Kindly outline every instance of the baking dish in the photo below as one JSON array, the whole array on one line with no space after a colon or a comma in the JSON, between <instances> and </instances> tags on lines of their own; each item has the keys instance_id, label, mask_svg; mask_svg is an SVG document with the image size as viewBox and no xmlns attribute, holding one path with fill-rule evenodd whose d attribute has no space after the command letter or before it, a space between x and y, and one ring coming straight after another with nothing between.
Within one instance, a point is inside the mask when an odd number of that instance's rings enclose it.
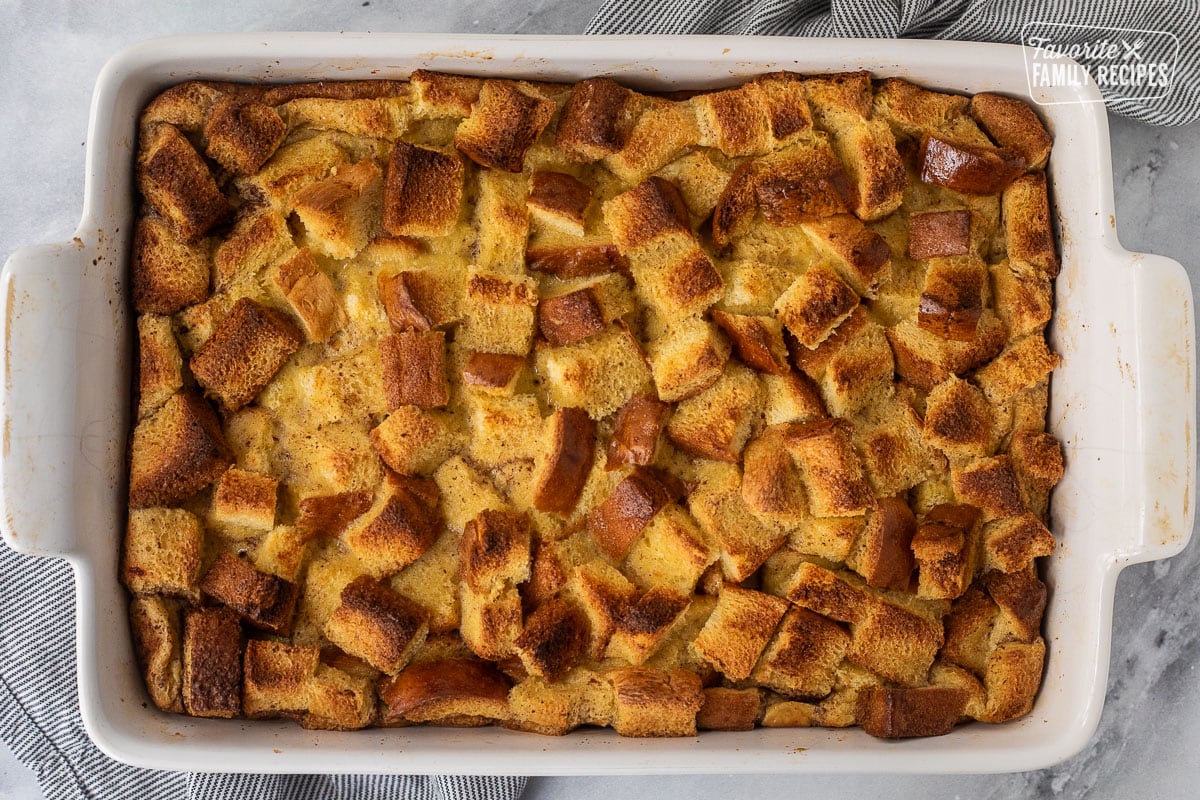
<instances>
[{"instance_id":1,"label":"baking dish","mask_svg":"<svg viewBox=\"0 0 1200 800\"><path fill-rule=\"evenodd\" d=\"M3 535L21 553L67 558L76 572L79 693L83 721L98 746L114 758L144 767L220 771L532 774L716 772L995 772L1037 768L1061 761L1083 748L1098 723L1106 683L1113 594L1117 573L1128 564L1175 555L1190 539L1194 497L1194 328L1190 285L1181 265L1166 258L1125 252L1116 240L1107 121L1095 86L1078 87L1076 101L1039 109L1056 140L1050 167L1063 260L1049 339L1064 359L1053 380L1049 427L1063 443L1069 468L1054 496L1052 525L1061 545L1043 569L1052 594L1044 625L1049 652L1043 687L1031 715L1001 726L966 725L943 737L899 742L878 741L857 730L779 729L665 740L627 740L610 731L582 731L557 739L496 729L377 729L347 733L305 731L288 722L204 720L164 714L150 706L134 664L117 564L125 508L124 457L130 422L130 339L125 267L132 227L132 166L137 114L144 102L170 84L195 78L276 81L405 77L414 69L570 81L605 73L643 89L709 88L769 70L820 71L866 69L949 91L996 91L1030 99L1022 51L1016 46L946 42L717 37L488 37L373 34L223 34L148 41L116 55L102 71L92 102L83 220L72 242L19 250L4 267L3 461L0 470Z\"/></svg>"}]
</instances>

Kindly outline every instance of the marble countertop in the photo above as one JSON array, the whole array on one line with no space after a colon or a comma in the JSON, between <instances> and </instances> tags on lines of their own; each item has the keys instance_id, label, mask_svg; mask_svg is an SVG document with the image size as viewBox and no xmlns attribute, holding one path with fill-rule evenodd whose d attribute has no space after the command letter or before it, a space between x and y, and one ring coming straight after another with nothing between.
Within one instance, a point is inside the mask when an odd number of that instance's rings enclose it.
<instances>
[{"instance_id":1,"label":"marble countertop","mask_svg":"<svg viewBox=\"0 0 1200 800\"><path fill-rule=\"evenodd\" d=\"M581 33L599 2L595 0L483 0L443 4L410 0L330 2L206 0L172 9L135 0L85 4L68 0L0 0L0 107L7 121L0 129L0 174L8 175L0 217L0 259L23 245L69 240L80 215L86 122L92 85L102 64L122 46L149 37L204 31L267 30L336 30L558 33ZM1173 798L1196 796L1200 770L1200 541L1183 553L1170 561L1134 566L1124 571L1117 584L1108 697L1098 732L1084 752L1054 768L1023 774L992 776L747 776L542 778L530 780L526 798L754 797L763 800L808 795L831 799L876 796L928 800L1026 797ZM1168 255L1186 265L1194 286L1200 286L1200 250L1195 246L1200 178L1200 123L1176 129L1157 129L1115 117L1111 120L1118 231L1125 248ZM0 798L19 800L42 797L33 775L0 744Z\"/></svg>"}]
</instances>

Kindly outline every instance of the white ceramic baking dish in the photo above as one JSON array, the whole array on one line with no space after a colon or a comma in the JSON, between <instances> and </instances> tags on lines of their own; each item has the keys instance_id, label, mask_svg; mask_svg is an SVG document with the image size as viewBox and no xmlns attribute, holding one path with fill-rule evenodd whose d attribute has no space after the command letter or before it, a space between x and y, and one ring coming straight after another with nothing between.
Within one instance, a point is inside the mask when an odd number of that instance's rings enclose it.
<instances>
[{"instance_id":1,"label":"white ceramic baking dish","mask_svg":"<svg viewBox=\"0 0 1200 800\"><path fill-rule=\"evenodd\" d=\"M1002 726L969 724L941 738L885 743L856 730L778 729L667 740L626 740L609 731L582 731L556 739L498 729L386 729L344 733L306 731L288 722L200 720L160 713L149 705L134 663L117 567L125 504L124 457L130 419L131 351L125 269L132 223L134 124L142 104L170 84L195 78L279 82L322 79L403 78L416 69L569 81L603 73L651 89L717 87L768 70L828 71L863 68L955 92L995 91L1030 98L1020 47L947 42L718 37L632 38L421 36L381 34L224 34L155 40L134 46L110 60L98 80L91 113L83 219L72 242L22 249L4 267L3 458L1 473L3 538L19 552L68 559L76 574L79 694L83 719L96 744L119 760L146 767L218 771L550 774L710 772L993 772L1031 769L1056 763L1083 748L1098 722L1106 685L1114 584L1121 567L1180 552L1191 535L1194 493L1194 336L1191 288L1181 265L1166 258L1125 252L1116 238L1107 120L1094 88L1078 88L1073 102L1040 109L1056 140L1050 167L1063 259L1051 339L1064 361L1053 377L1050 429L1064 442L1068 467L1053 500L1053 528L1062 544L1043 570L1052 593L1044 628L1050 652L1043 687L1030 716Z\"/></svg>"}]
</instances>

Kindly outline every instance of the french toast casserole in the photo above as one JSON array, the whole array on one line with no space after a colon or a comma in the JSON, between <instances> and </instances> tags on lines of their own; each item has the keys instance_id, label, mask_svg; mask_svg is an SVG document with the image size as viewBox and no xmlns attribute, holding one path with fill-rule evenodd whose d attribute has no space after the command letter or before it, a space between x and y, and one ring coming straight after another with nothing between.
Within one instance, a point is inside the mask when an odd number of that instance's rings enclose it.
<instances>
[{"instance_id":1,"label":"french toast casserole","mask_svg":"<svg viewBox=\"0 0 1200 800\"><path fill-rule=\"evenodd\" d=\"M565 85L416 72L408 80L271 85L188 82L166 90L143 109L135 170L140 203L130 267L138 362L122 569L140 670L158 708L203 717L289 717L310 728L495 724L549 735L600 725L629 736L690 736L703 729L855 725L884 738L943 734L962 721L1002 722L1028 713L1040 683L1046 646L1039 633L1047 594L1036 563L1057 545L1047 526L1049 495L1064 470L1060 444L1045 430L1049 375L1058 362L1045 338L1058 266L1044 170L1052 140L1029 106L999 94L952 95L865 73L769 74L717 91L646 95L602 77Z\"/></svg>"}]
</instances>

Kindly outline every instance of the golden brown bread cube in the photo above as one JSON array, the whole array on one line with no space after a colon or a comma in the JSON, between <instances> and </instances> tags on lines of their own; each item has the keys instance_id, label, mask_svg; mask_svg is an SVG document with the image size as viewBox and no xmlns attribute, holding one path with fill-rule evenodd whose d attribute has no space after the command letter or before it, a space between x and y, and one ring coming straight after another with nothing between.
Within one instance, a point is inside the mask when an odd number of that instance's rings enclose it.
<instances>
[{"instance_id":1,"label":"golden brown bread cube","mask_svg":"<svg viewBox=\"0 0 1200 800\"><path fill-rule=\"evenodd\" d=\"M260 530L269 530L275 526L278 480L272 476L231 467L219 479L213 492L212 509L213 517L222 523Z\"/></svg>"},{"instance_id":2,"label":"golden brown bread cube","mask_svg":"<svg viewBox=\"0 0 1200 800\"><path fill-rule=\"evenodd\" d=\"M394 411L403 406L411 405L424 409L432 409L444 406L449 402L449 385L447 379L445 361L445 334L441 331L404 331L380 338L379 349L383 380L389 410Z\"/></svg>"},{"instance_id":3,"label":"golden brown bread cube","mask_svg":"<svg viewBox=\"0 0 1200 800\"><path fill-rule=\"evenodd\" d=\"M286 125L276 110L260 102L245 102L233 97L227 97L215 102L204 124L205 153L235 175L252 175L271 157L286 135Z\"/></svg>"},{"instance_id":4,"label":"golden brown bread cube","mask_svg":"<svg viewBox=\"0 0 1200 800\"><path fill-rule=\"evenodd\" d=\"M261 718L306 713L309 703L308 690L310 681L316 673L320 659L320 648L312 645L290 645L273 641L249 640L245 648L242 700L244 714L251 718Z\"/></svg>"},{"instance_id":5,"label":"golden brown bread cube","mask_svg":"<svg viewBox=\"0 0 1200 800\"><path fill-rule=\"evenodd\" d=\"M130 618L135 652L147 689L154 704L162 710L182 713L182 670L180 609L175 601L156 595L134 598L130 605Z\"/></svg>"},{"instance_id":6,"label":"golden brown bread cube","mask_svg":"<svg viewBox=\"0 0 1200 800\"><path fill-rule=\"evenodd\" d=\"M575 508L592 467L595 447L595 423L582 408L560 408L549 418L547 438L549 444L537 460L534 477L534 507L540 511L568 514Z\"/></svg>"},{"instance_id":7,"label":"golden brown bread cube","mask_svg":"<svg viewBox=\"0 0 1200 800\"><path fill-rule=\"evenodd\" d=\"M992 278L993 296L997 314L1006 327L1009 338L1017 338L1029 333L1040 330L1049 322L1052 314L1053 296L1050 276L1033 266L1005 260L990 267Z\"/></svg>"},{"instance_id":8,"label":"golden brown bread cube","mask_svg":"<svg viewBox=\"0 0 1200 800\"><path fill-rule=\"evenodd\" d=\"M555 598L544 603L528 616L522 632L515 642L515 651L529 674L551 681L559 680L585 653L589 644L589 632L587 620L583 613L571 603L560 598Z\"/></svg>"},{"instance_id":9,"label":"golden brown bread cube","mask_svg":"<svg viewBox=\"0 0 1200 800\"><path fill-rule=\"evenodd\" d=\"M477 592L488 592L505 583L516 585L528 579L530 570L531 544L531 523L528 515L496 510L486 510L466 524L460 546L462 577L465 584Z\"/></svg>"},{"instance_id":10,"label":"golden brown bread cube","mask_svg":"<svg viewBox=\"0 0 1200 800\"><path fill-rule=\"evenodd\" d=\"M984 522L1000 518L1020 515L1026 511L1010 458L1007 454L990 458L978 459L960 468L952 467L951 474L955 494L961 502L975 506L982 511Z\"/></svg>"},{"instance_id":11,"label":"golden brown bread cube","mask_svg":"<svg viewBox=\"0 0 1200 800\"><path fill-rule=\"evenodd\" d=\"M787 448L788 434L794 427L782 424L768 427L747 445L743 455L742 499L750 510L766 521L787 525L795 524L808 516L807 500L798 468Z\"/></svg>"},{"instance_id":12,"label":"golden brown bread cube","mask_svg":"<svg viewBox=\"0 0 1200 800\"><path fill-rule=\"evenodd\" d=\"M817 249L840 276L845 281L862 297L875 298L878 286L890 276L891 251L887 243L881 235L865 226L853 215L840 214L801 224L803 229Z\"/></svg>"},{"instance_id":13,"label":"golden brown bread cube","mask_svg":"<svg viewBox=\"0 0 1200 800\"><path fill-rule=\"evenodd\" d=\"M302 223L312 247L328 257L339 259L352 258L365 247L375 233L383 183L382 172L373 160L366 159L350 165L337 167L331 176L307 185L292 197L293 211Z\"/></svg>"},{"instance_id":14,"label":"golden brown bread cube","mask_svg":"<svg viewBox=\"0 0 1200 800\"><path fill-rule=\"evenodd\" d=\"M911 258L918 259L965 255L970 251L971 237L971 213L966 210L948 210L914 214L909 219L909 236L908 253Z\"/></svg>"},{"instance_id":15,"label":"golden brown bread cube","mask_svg":"<svg viewBox=\"0 0 1200 800\"><path fill-rule=\"evenodd\" d=\"M765 400L763 387L757 375L745 366L732 362L727 364L719 379L705 390L677 404L676 410L666 425L667 435L676 446L692 455L721 461L736 462L755 430Z\"/></svg>"},{"instance_id":16,"label":"golden brown bread cube","mask_svg":"<svg viewBox=\"0 0 1200 800\"><path fill-rule=\"evenodd\" d=\"M250 624L267 632L286 636L290 633L298 596L298 587L290 581L262 572L246 561L228 552L220 553L200 581L200 590L207 596L225 605Z\"/></svg>"},{"instance_id":17,"label":"golden brown bread cube","mask_svg":"<svg viewBox=\"0 0 1200 800\"><path fill-rule=\"evenodd\" d=\"M458 219L462 203L464 175L463 163L458 157L397 140L389 157L384 185L382 227L388 233L394 236L431 237L448 234Z\"/></svg>"},{"instance_id":18,"label":"golden brown bread cube","mask_svg":"<svg viewBox=\"0 0 1200 800\"><path fill-rule=\"evenodd\" d=\"M509 693L509 718L505 724L511 728L547 735L563 735L582 725L610 726L612 722L614 711L613 687L607 677L585 668L575 668L560 681L551 683L537 677L529 677L516 684Z\"/></svg>"},{"instance_id":19,"label":"golden brown bread cube","mask_svg":"<svg viewBox=\"0 0 1200 800\"><path fill-rule=\"evenodd\" d=\"M1043 672L1046 647L1043 638L1037 637L1032 643L1010 642L998 646L988 659L984 680L987 696L985 711L977 717L985 722L1002 722L1022 716L1031 710Z\"/></svg>"},{"instance_id":20,"label":"golden brown bread cube","mask_svg":"<svg viewBox=\"0 0 1200 800\"><path fill-rule=\"evenodd\" d=\"M675 402L695 396L711 386L720 378L730 353L730 347L726 338L711 324L698 317L692 317L671 326L667 332L647 344L646 353L660 401Z\"/></svg>"},{"instance_id":21,"label":"golden brown bread cube","mask_svg":"<svg viewBox=\"0 0 1200 800\"><path fill-rule=\"evenodd\" d=\"M555 112L555 103L539 94L530 85L501 80L485 80L470 114L458 127L454 136L454 144L459 150L481 166L515 173L522 172L527 151L537 140Z\"/></svg>"},{"instance_id":22,"label":"golden brown bread cube","mask_svg":"<svg viewBox=\"0 0 1200 800\"><path fill-rule=\"evenodd\" d=\"M472 77L443 74L426 70L415 70L409 78L410 85L415 93L415 98L418 108L423 115L430 117L453 117L462 118L468 116L474 103L477 99L483 83L481 79Z\"/></svg>"},{"instance_id":23,"label":"golden brown bread cube","mask_svg":"<svg viewBox=\"0 0 1200 800\"><path fill-rule=\"evenodd\" d=\"M974 339L982 316L988 277L986 266L979 260L968 257L964 259L935 259L929 264L920 301L917 322L920 327L942 338L968 342Z\"/></svg>"},{"instance_id":24,"label":"golden brown bread cube","mask_svg":"<svg viewBox=\"0 0 1200 800\"><path fill-rule=\"evenodd\" d=\"M700 131L700 145L717 148L730 157L761 155L769 151L774 144L765 93L760 83L751 82L732 89L702 94L694 99L693 104L696 110Z\"/></svg>"},{"instance_id":25,"label":"golden brown bread cube","mask_svg":"<svg viewBox=\"0 0 1200 800\"><path fill-rule=\"evenodd\" d=\"M658 585L666 586L684 594L691 594L704 571L717 559L718 553L712 541L684 509L672 503L653 516L641 535L636 538L625 559L623 568L631 580L643 589Z\"/></svg>"},{"instance_id":26,"label":"golden brown bread cube","mask_svg":"<svg viewBox=\"0 0 1200 800\"><path fill-rule=\"evenodd\" d=\"M584 407L593 419L600 419L617 410L633 397L647 392L652 387L652 377L638 342L628 329L615 325L587 342L561 347L538 347L535 353L536 368L543 381L546 394L555 407Z\"/></svg>"},{"instance_id":27,"label":"golden brown bread cube","mask_svg":"<svg viewBox=\"0 0 1200 800\"><path fill-rule=\"evenodd\" d=\"M808 220L853 211L856 204L855 189L851 178L825 138L814 138L777 152L757 162L752 183L758 208L769 223L781 226L795 225Z\"/></svg>"},{"instance_id":28,"label":"golden brown bread cube","mask_svg":"<svg viewBox=\"0 0 1200 800\"><path fill-rule=\"evenodd\" d=\"M370 441L385 463L395 472L406 475L429 475L458 449L461 443L455 419L448 413L421 409L414 405L405 405L396 409L370 433Z\"/></svg>"},{"instance_id":29,"label":"golden brown bread cube","mask_svg":"<svg viewBox=\"0 0 1200 800\"><path fill-rule=\"evenodd\" d=\"M191 392L183 391L172 396L157 412L137 424L132 437L129 478L129 502L132 509L171 505L187 499L217 479L233 461L233 454L225 440L218 419L206 401Z\"/></svg>"},{"instance_id":30,"label":"golden brown bread cube","mask_svg":"<svg viewBox=\"0 0 1200 800\"><path fill-rule=\"evenodd\" d=\"M738 689L719 687L708 687L703 690L703 703L696 717L696 725L699 730L714 730L737 731L753 730L761 715L761 706L762 702L760 690L756 688Z\"/></svg>"},{"instance_id":31,"label":"golden brown bread cube","mask_svg":"<svg viewBox=\"0 0 1200 800\"><path fill-rule=\"evenodd\" d=\"M376 711L376 696L372 680L368 677L352 675L321 663L308 687L309 699L308 713L301 718L301 724L304 728L322 730L352 730L365 727L373 721Z\"/></svg>"},{"instance_id":32,"label":"golden brown bread cube","mask_svg":"<svg viewBox=\"0 0 1200 800\"><path fill-rule=\"evenodd\" d=\"M618 618L606 651L606 657L621 659L636 665L644 664L667 640L675 629L684 622L686 612L691 602L688 597L664 586L655 586L625 604Z\"/></svg>"},{"instance_id":33,"label":"golden brown bread cube","mask_svg":"<svg viewBox=\"0 0 1200 800\"><path fill-rule=\"evenodd\" d=\"M744 363L754 369L773 375L783 375L789 372L787 349L783 339L781 323L770 316L734 314L715 309L712 313L713 321L728 335L736 355Z\"/></svg>"},{"instance_id":34,"label":"golden brown bread cube","mask_svg":"<svg viewBox=\"0 0 1200 800\"><path fill-rule=\"evenodd\" d=\"M851 313L859 303L860 298L856 292L830 269L820 266L812 266L778 298L775 304L775 313L793 336L804 346L811 349L822 343Z\"/></svg>"},{"instance_id":35,"label":"golden brown bread cube","mask_svg":"<svg viewBox=\"0 0 1200 800\"><path fill-rule=\"evenodd\" d=\"M922 181L965 194L980 195L995 195L1006 189L1025 169L1026 163L1016 152L1001 148L956 143L936 135L924 134L921 139L917 155L918 172Z\"/></svg>"},{"instance_id":36,"label":"golden brown bread cube","mask_svg":"<svg viewBox=\"0 0 1200 800\"><path fill-rule=\"evenodd\" d=\"M858 695L856 715L859 723L867 733L882 738L894 739L912 737L943 735L950 732L965 712L967 693L960 689L947 687L890 687L876 686L866 688Z\"/></svg>"},{"instance_id":37,"label":"golden brown bread cube","mask_svg":"<svg viewBox=\"0 0 1200 800\"><path fill-rule=\"evenodd\" d=\"M615 692L615 710L613 726L619 734L626 736L694 736L696 732L696 717L703 703L702 682L696 674L682 669L660 670L634 666L615 670L610 675Z\"/></svg>"},{"instance_id":38,"label":"golden brown bread cube","mask_svg":"<svg viewBox=\"0 0 1200 800\"><path fill-rule=\"evenodd\" d=\"M1012 261L1030 264L1044 273L1052 276L1058 272L1059 261L1054 241L1045 173L1040 171L1023 175L1004 190L1002 201L1003 219L1008 257Z\"/></svg>"},{"instance_id":39,"label":"golden brown bread cube","mask_svg":"<svg viewBox=\"0 0 1200 800\"><path fill-rule=\"evenodd\" d=\"M630 190L616 196L605 205L604 212L605 220L612 232L614 242L624 255L643 253L678 236L690 238L692 233L686 204L677 186L663 178L651 177Z\"/></svg>"},{"instance_id":40,"label":"golden brown bread cube","mask_svg":"<svg viewBox=\"0 0 1200 800\"><path fill-rule=\"evenodd\" d=\"M679 157L685 151L699 142L699 132L694 112L687 102L678 103L658 98L638 97L636 105L641 105L640 112L632 123L622 149L606 156L603 161L605 167L627 184L634 184L645 179Z\"/></svg>"},{"instance_id":41,"label":"golden brown bread cube","mask_svg":"<svg viewBox=\"0 0 1200 800\"><path fill-rule=\"evenodd\" d=\"M851 637L838 623L804 608L790 608L784 616L750 676L756 683L790 697L824 698L834 688L837 668L846 653Z\"/></svg>"},{"instance_id":42,"label":"golden brown bread cube","mask_svg":"<svg viewBox=\"0 0 1200 800\"><path fill-rule=\"evenodd\" d=\"M228 213L229 203L218 187L208 167L192 145L173 125L155 124L143 131L137 159L137 181L139 191L166 221L176 236L185 243L192 243L202 237Z\"/></svg>"},{"instance_id":43,"label":"golden brown bread cube","mask_svg":"<svg viewBox=\"0 0 1200 800\"><path fill-rule=\"evenodd\" d=\"M740 582L750 577L787 539L787 530L764 523L750 509L743 498L742 483L736 466L727 464L715 464L699 475L699 485L689 493L687 501L689 511L713 544L719 548L720 573L731 581Z\"/></svg>"},{"instance_id":44,"label":"golden brown bread cube","mask_svg":"<svg viewBox=\"0 0 1200 800\"><path fill-rule=\"evenodd\" d=\"M914 566L913 553L913 541L917 531L917 521L905 501L895 496L878 499L867 517L867 522L847 560L847 565L861 575L872 587L907 591Z\"/></svg>"},{"instance_id":45,"label":"golden brown bread cube","mask_svg":"<svg viewBox=\"0 0 1200 800\"><path fill-rule=\"evenodd\" d=\"M134 236L131 272L134 309L141 313L172 314L187 306L201 302L208 297L210 280L207 250L202 243L189 243L182 240L162 220L152 217L143 217L138 220Z\"/></svg>"},{"instance_id":46,"label":"golden brown bread cube","mask_svg":"<svg viewBox=\"0 0 1200 800\"><path fill-rule=\"evenodd\" d=\"M183 362L178 343L175 338L169 318L153 314L142 314L137 320L138 341L137 374L138 378L137 413L138 420L143 419L160 407L183 386L182 366Z\"/></svg>"},{"instance_id":47,"label":"golden brown bread cube","mask_svg":"<svg viewBox=\"0 0 1200 800\"><path fill-rule=\"evenodd\" d=\"M319 269L309 250L305 248L299 251L293 259L279 266L276 279L293 313L299 320L308 342L324 342L344 326L347 320L346 314L333 283L327 274Z\"/></svg>"},{"instance_id":48,"label":"golden brown bread cube","mask_svg":"<svg viewBox=\"0 0 1200 800\"><path fill-rule=\"evenodd\" d=\"M852 445L849 424L840 418L808 423L793 429L788 438L788 446L800 467L809 500L809 507L813 516L824 517L853 516L861 514L871 505L871 491L866 481L861 462Z\"/></svg>"},{"instance_id":49,"label":"golden brown bread cube","mask_svg":"<svg viewBox=\"0 0 1200 800\"><path fill-rule=\"evenodd\" d=\"M510 396L515 390L516 384L528 360L523 356L473 352L462 369L462 382L476 391L505 396Z\"/></svg>"},{"instance_id":50,"label":"golden brown bread cube","mask_svg":"<svg viewBox=\"0 0 1200 800\"><path fill-rule=\"evenodd\" d=\"M362 659L380 671L392 675L403 669L429 632L424 610L387 586L368 576L361 576L350 583L341 591L340 602L324 626L324 632L328 639L347 653Z\"/></svg>"},{"instance_id":51,"label":"golden brown bread cube","mask_svg":"<svg viewBox=\"0 0 1200 800\"><path fill-rule=\"evenodd\" d=\"M553 227L573 235L582 236L585 230L585 213L591 201L592 190L588 185L565 173L549 171L537 171L531 176L528 203L531 216L545 226Z\"/></svg>"},{"instance_id":52,"label":"golden brown bread cube","mask_svg":"<svg viewBox=\"0 0 1200 800\"><path fill-rule=\"evenodd\" d=\"M649 395L640 395L632 398L618 411L613 424L613 431L607 451L606 469L614 469L623 464L647 466L653 463L670 406Z\"/></svg>"},{"instance_id":53,"label":"golden brown bread cube","mask_svg":"<svg viewBox=\"0 0 1200 800\"><path fill-rule=\"evenodd\" d=\"M981 579L982 585L1000 610L1003 622L1010 637L1023 642L1031 642L1038 637L1041 621L1047 600L1047 590L1034 571L1023 570L1009 573L993 571L984 574Z\"/></svg>"},{"instance_id":54,"label":"golden brown bread cube","mask_svg":"<svg viewBox=\"0 0 1200 800\"><path fill-rule=\"evenodd\" d=\"M658 512L682 495L682 488L674 477L648 468L635 467L588 516L587 529L598 548L617 562L624 558L637 537Z\"/></svg>"},{"instance_id":55,"label":"golden brown bread cube","mask_svg":"<svg viewBox=\"0 0 1200 800\"><path fill-rule=\"evenodd\" d=\"M483 272L474 272L468 276L464 311L467 318L464 326L459 328L456 334L456 342L465 349L525 356L530 351L535 328L535 309L538 303L536 284L528 278L507 278L498 274Z\"/></svg>"},{"instance_id":56,"label":"golden brown bread cube","mask_svg":"<svg viewBox=\"0 0 1200 800\"><path fill-rule=\"evenodd\" d=\"M999 145L1017 151L1031 170L1043 167L1051 149L1051 139L1037 115L1027 103L1017 99L997 94L985 92L972 96L970 103L970 114L989 136Z\"/></svg>"},{"instance_id":57,"label":"golden brown bread cube","mask_svg":"<svg viewBox=\"0 0 1200 800\"><path fill-rule=\"evenodd\" d=\"M230 718L241 714L242 664L242 634L237 615L228 608L213 607L209 608L192 608L184 612L182 655L182 697L184 708L193 716Z\"/></svg>"},{"instance_id":58,"label":"golden brown bread cube","mask_svg":"<svg viewBox=\"0 0 1200 800\"><path fill-rule=\"evenodd\" d=\"M598 244L598 245L530 247L525 254L525 261L528 269L565 279L578 278L607 274L616 271L628 271L628 262L620 253L617 247L611 244Z\"/></svg>"},{"instance_id":59,"label":"golden brown bread cube","mask_svg":"<svg viewBox=\"0 0 1200 800\"><path fill-rule=\"evenodd\" d=\"M553 346L562 346L576 343L604 331L608 324L599 301L593 292L586 288L553 297L545 298L539 302L537 310L538 329L542 336Z\"/></svg>"},{"instance_id":60,"label":"golden brown bread cube","mask_svg":"<svg viewBox=\"0 0 1200 800\"><path fill-rule=\"evenodd\" d=\"M968 505L941 505L930 510L922 520L919 528L911 543L911 549L919 570L918 597L936 599L954 599L962 595L970 584L979 566L978 553L981 539L978 510Z\"/></svg>"},{"instance_id":61,"label":"golden brown bread cube","mask_svg":"<svg viewBox=\"0 0 1200 800\"><path fill-rule=\"evenodd\" d=\"M371 509L364 514L359 521L343 533L342 540L360 559L365 567L377 575L392 575L409 565L430 548L443 529L443 518L437 506L441 492L431 480L396 476L377 498Z\"/></svg>"},{"instance_id":62,"label":"golden brown bread cube","mask_svg":"<svg viewBox=\"0 0 1200 800\"><path fill-rule=\"evenodd\" d=\"M943 643L943 631L939 620L932 620L891 603L877 600L866 605L862 619L851 624L851 641L846 654L848 660L889 680L908 686L918 686L924 684L937 653Z\"/></svg>"},{"instance_id":63,"label":"golden brown bread cube","mask_svg":"<svg viewBox=\"0 0 1200 800\"><path fill-rule=\"evenodd\" d=\"M577 602L587 618L590 633L588 655L596 660L602 658L618 622L625 612L627 606L636 596L637 588L619 571L602 559L595 559L574 569L566 583L567 593Z\"/></svg>"},{"instance_id":64,"label":"golden brown bread cube","mask_svg":"<svg viewBox=\"0 0 1200 800\"><path fill-rule=\"evenodd\" d=\"M787 587L787 598L796 605L840 622L857 623L864 619L872 602L872 596L865 591L855 587L833 572L809 561L803 561L795 572L791 585Z\"/></svg>"},{"instance_id":65,"label":"golden brown bread cube","mask_svg":"<svg viewBox=\"0 0 1200 800\"><path fill-rule=\"evenodd\" d=\"M730 681L740 681L748 677L788 608L788 603L781 598L727 584L721 589L716 606L691 646Z\"/></svg>"},{"instance_id":66,"label":"golden brown bread cube","mask_svg":"<svg viewBox=\"0 0 1200 800\"><path fill-rule=\"evenodd\" d=\"M607 78L591 78L575 84L563 109L556 131L555 145L575 161L592 162L623 149L636 116L637 106L635 93Z\"/></svg>"},{"instance_id":67,"label":"golden brown bread cube","mask_svg":"<svg viewBox=\"0 0 1200 800\"><path fill-rule=\"evenodd\" d=\"M490 720L505 720L508 715L509 682L494 666L486 662L461 658L426 660L412 664L387 680L381 687L380 696L386 707L385 715L388 721L403 720L409 722L437 722L462 717L484 718Z\"/></svg>"},{"instance_id":68,"label":"golden brown bread cube","mask_svg":"<svg viewBox=\"0 0 1200 800\"><path fill-rule=\"evenodd\" d=\"M923 426L924 439L950 456L958 458L988 456L996 445L994 411L981 391L970 383L952 376L944 382L933 387L926 400L926 409Z\"/></svg>"},{"instance_id":69,"label":"golden brown bread cube","mask_svg":"<svg viewBox=\"0 0 1200 800\"><path fill-rule=\"evenodd\" d=\"M1037 558L1052 555L1057 544L1052 532L1032 513L1019 516L1010 517L994 521L985 526L982 533L983 547L983 568L1009 573L1024 569Z\"/></svg>"},{"instance_id":70,"label":"golden brown bread cube","mask_svg":"<svg viewBox=\"0 0 1200 800\"><path fill-rule=\"evenodd\" d=\"M302 336L292 323L277 312L247 298L241 298L233 306L208 339L192 357L189 365L199 384L229 411L234 411L252 402L302 342Z\"/></svg>"}]
</instances>

